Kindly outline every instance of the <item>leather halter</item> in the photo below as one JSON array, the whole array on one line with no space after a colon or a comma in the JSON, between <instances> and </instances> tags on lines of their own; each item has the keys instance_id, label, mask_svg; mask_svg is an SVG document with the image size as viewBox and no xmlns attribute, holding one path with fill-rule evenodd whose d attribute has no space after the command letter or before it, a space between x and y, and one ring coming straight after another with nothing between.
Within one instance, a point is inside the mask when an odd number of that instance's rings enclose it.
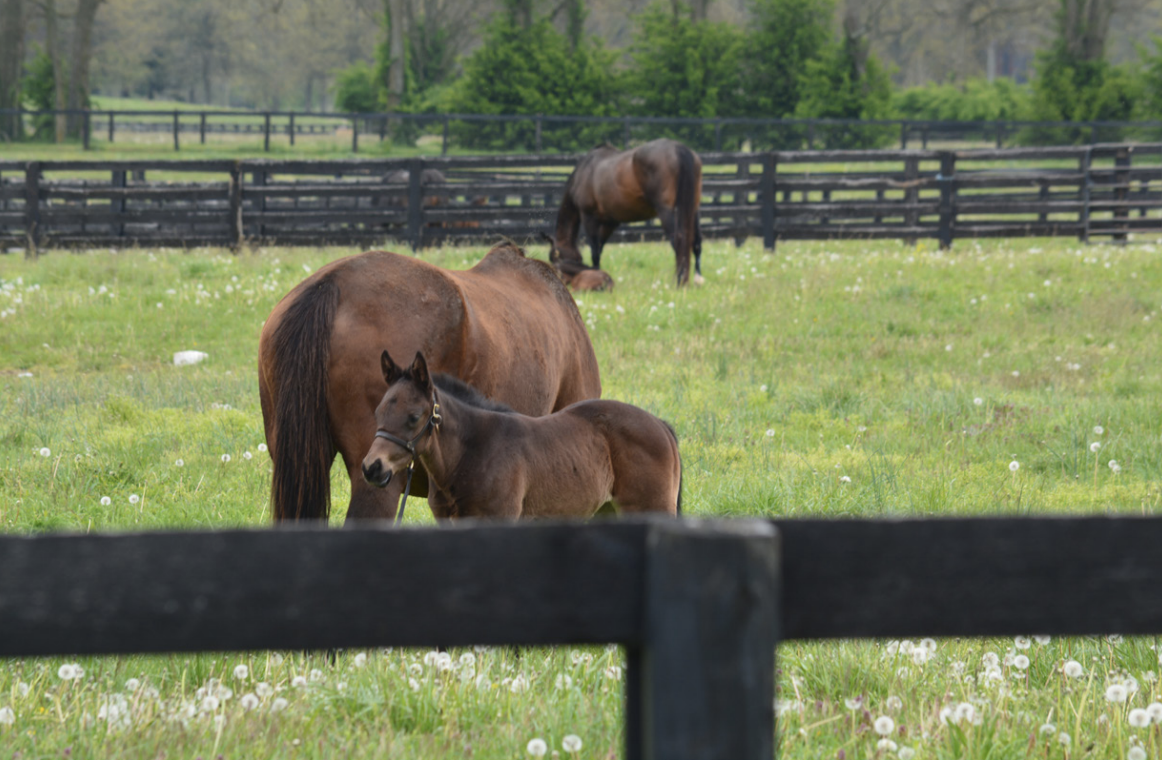
<instances>
[{"instance_id":1,"label":"leather halter","mask_svg":"<svg viewBox=\"0 0 1162 760\"><path fill-rule=\"evenodd\" d=\"M402 447L412 455L412 460L409 464L407 472L407 478L400 505L396 515L395 524L400 525L403 519L407 500L409 495L415 463L416 444L433 431L438 429L442 419L438 402L434 401L432 413L424 427L416 436L409 441L381 429L376 431L375 436L396 444Z\"/></svg>"}]
</instances>

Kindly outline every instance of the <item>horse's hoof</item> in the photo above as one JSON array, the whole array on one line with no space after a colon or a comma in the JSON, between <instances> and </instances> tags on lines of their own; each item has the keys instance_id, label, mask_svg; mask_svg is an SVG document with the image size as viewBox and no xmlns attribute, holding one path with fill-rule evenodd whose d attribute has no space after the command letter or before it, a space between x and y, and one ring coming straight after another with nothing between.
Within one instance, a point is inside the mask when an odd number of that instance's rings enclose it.
<instances>
[{"instance_id":1,"label":"horse's hoof","mask_svg":"<svg viewBox=\"0 0 1162 760\"><path fill-rule=\"evenodd\" d=\"M704 284L705 280L701 274L696 273L692 279L693 283L700 286Z\"/></svg>"}]
</instances>

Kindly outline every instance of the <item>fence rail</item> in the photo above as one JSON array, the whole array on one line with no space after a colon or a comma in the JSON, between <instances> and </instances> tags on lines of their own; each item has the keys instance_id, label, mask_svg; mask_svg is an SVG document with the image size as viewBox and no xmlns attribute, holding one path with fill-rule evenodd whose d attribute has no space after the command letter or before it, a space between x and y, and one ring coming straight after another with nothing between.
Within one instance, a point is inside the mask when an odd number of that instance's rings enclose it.
<instances>
[{"instance_id":1,"label":"fence rail","mask_svg":"<svg viewBox=\"0 0 1162 760\"><path fill-rule=\"evenodd\" d=\"M392 240L420 248L431 245L496 239L499 235L530 241L553 227L564 184L578 156L522 156L425 158L382 160L261 160L0 162L0 249L36 250L53 247L336 244L370 246ZM963 238L1037 236L1126 239L1129 234L1162 233L1162 143L952 151L882 150L703 154L701 228L705 236L741 240L758 235L771 250L780 239L936 239L944 248ZM662 228L655 221L619 227L614 240L662 239Z\"/></svg>"},{"instance_id":2,"label":"fence rail","mask_svg":"<svg viewBox=\"0 0 1162 760\"><path fill-rule=\"evenodd\" d=\"M1162 137L1162 121L1041 121L1025 120L953 121L910 119L769 118L761 117L681 117L423 113L333 113L282 111L249 111L189 108L177 110L46 110L0 109L0 133L12 132L9 123L19 123L24 131L33 132L36 125L59 117L79 122L82 143L87 150L98 136L113 144L118 132L169 134L175 151L181 149L183 135L196 134L198 142L205 145L208 135L262 135L264 150L271 151L272 140L283 138L293 147L297 138L327 135L350 141L352 151L358 152L361 138L381 140L404 131L410 141L420 132L440 138L442 156L447 154L450 146L476 148L481 140L471 133L490 129L503 131L503 146L538 152L575 148L601 140L628 145L635 140L650 139L663 130L687 140L695 150L718 152L747 143L766 148L834 148L852 144L883 145L898 141L901 150L917 142L926 150L931 140L981 142L999 147L1021 135L1025 141L1066 140L1093 144L1133 136L1143 140Z\"/></svg>"},{"instance_id":3,"label":"fence rail","mask_svg":"<svg viewBox=\"0 0 1162 760\"><path fill-rule=\"evenodd\" d=\"M773 689L775 647L778 641L861 637L1122 634L1161 634L1162 519L1090 517L913 520L763 521L627 520L601 524L467 525L439 529L335 531L300 529L110 535L0 537L0 656L432 645L622 643L627 647L626 758L771 758L774 744Z\"/></svg>"}]
</instances>

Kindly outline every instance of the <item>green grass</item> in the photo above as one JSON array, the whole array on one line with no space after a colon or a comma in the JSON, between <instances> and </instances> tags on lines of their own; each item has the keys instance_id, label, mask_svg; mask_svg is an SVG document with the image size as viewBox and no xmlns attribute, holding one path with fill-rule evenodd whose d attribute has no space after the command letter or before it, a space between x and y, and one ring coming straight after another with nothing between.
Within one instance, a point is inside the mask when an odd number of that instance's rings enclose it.
<instances>
[{"instance_id":1,"label":"green grass","mask_svg":"<svg viewBox=\"0 0 1162 760\"><path fill-rule=\"evenodd\" d=\"M1162 510L1162 375L1158 329L1162 264L1153 245L1081 246L1074 241L960 242L952 253L894 243L801 243L765 255L752 239L745 247L709 242L704 259L705 287L673 288L673 256L662 245L621 245L608 249L603 261L618 283L614 292L578 298L602 367L605 396L635 403L671 421L680 436L685 469L684 506L690 515L847 517L975 515L1154 514ZM265 454L254 366L258 331L274 303L307 273L348 250L268 249L233 256L221 250L51 253L34 261L0 256L0 527L12 533L265 525L270 463ZM0 708L11 707L16 721L0 727L0 747L27 757L89 756L364 757L523 757L528 740L541 736L557 751L566 733L582 737L581 757L604 757L621 746L617 651L588 649L475 652L476 664L442 671L419 651L370 652L362 668L348 652L334 665L295 653L85 659L79 682L57 677L63 658L9 661L0 667ZM1127 758L1136 739L1156 757L1160 734L1130 726L1127 713L1159 699L1158 655L1149 640L1056 639L1021 649L1013 640L936 641L931 658L877 641L788 644L779 647L780 756L795 758L894 757L993 758L1017 756ZM460 269L481 258L483 248L425 251L429 261ZM1106 687L1133 676L1139 690L1124 704L1106 700ZM874 722L892 716L896 752L878 748ZM981 723L941 721L941 710L969 704ZM171 354L189 348L210 354L202 364L174 368ZM348 485L334 468L335 525L343 519ZM234 692L215 706L197 691L219 684ZM409 524L432 521L423 508L409 511ZM1080 663L1080 679L1060 672L1069 659ZM260 700L253 712L241 706L248 692ZM259 699L258 681L280 690Z\"/></svg>"}]
</instances>

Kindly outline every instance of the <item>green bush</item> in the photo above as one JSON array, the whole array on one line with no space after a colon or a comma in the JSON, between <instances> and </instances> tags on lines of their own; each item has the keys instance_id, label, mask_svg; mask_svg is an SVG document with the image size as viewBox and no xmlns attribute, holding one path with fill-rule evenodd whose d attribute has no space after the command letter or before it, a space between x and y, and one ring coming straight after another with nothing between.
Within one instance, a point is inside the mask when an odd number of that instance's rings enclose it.
<instances>
[{"instance_id":1,"label":"green bush","mask_svg":"<svg viewBox=\"0 0 1162 760\"><path fill-rule=\"evenodd\" d=\"M802 118L820 118L878 120L891 118L891 84L887 74L875 58L867 54L860 56L857 49L863 41L846 39L828 46L819 58L806 61L801 96L795 114ZM824 148L872 148L891 143L897 130L893 125L822 125L815 128L815 133ZM863 57L862 67L857 59Z\"/></svg>"},{"instance_id":2,"label":"green bush","mask_svg":"<svg viewBox=\"0 0 1162 760\"><path fill-rule=\"evenodd\" d=\"M55 108L55 79L53 63L48 53L41 49L37 49L32 59L26 63L25 72L21 85L21 92L27 109L38 111L47 111ZM52 141L55 136L54 117L50 115L34 116L32 140L41 141Z\"/></svg>"},{"instance_id":3,"label":"green bush","mask_svg":"<svg viewBox=\"0 0 1162 760\"><path fill-rule=\"evenodd\" d=\"M1105 61L1071 60L1059 51L1046 51L1038 56L1037 77L1033 80L1030 119L1041 121L1127 121L1133 118L1135 106L1142 89L1140 76L1128 66L1114 66ZM1117 127L1102 127L1094 131L1086 127L1039 126L1026 128L1017 136L1020 143L1034 145L1083 143L1095 138L1099 141L1116 141L1124 138L1124 129Z\"/></svg>"},{"instance_id":4,"label":"green bush","mask_svg":"<svg viewBox=\"0 0 1162 760\"><path fill-rule=\"evenodd\" d=\"M986 78L971 78L960 84L950 83L938 84L934 83L895 91L892 96L892 109L899 118L918 120L945 121L989 121L1022 119L1027 115L1030 107L1030 92L1028 87L1002 77L989 82Z\"/></svg>"},{"instance_id":5,"label":"green bush","mask_svg":"<svg viewBox=\"0 0 1162 760\"><path fill-rule=\"evenodd\" d=\"M504 16L495 19L486 29L484 43L464 63L464 75L448 92L447 106L454 112L470 114L520 114L613 116L622 114L622 90L614 69L614 55L591 40L583 40L575 47L544 18L523 29ZM536 146L535 124L532 119L522 122L492 122L464 121L452 123L453 138L464 148L491 150L533 150ZM620 131L619 127L603 124L555 124L547 121L542 125L541 146L548 150L584 150Z\"/></svg>"},{"instance_id":6,"label":"green bush","mask_svg":"<svg viewBox=\"0 0 1162 760\"><path fill-rule=\"evenodd\" d=\"M638 22L629 52L629 69L625 76L625 88L632 111L642 116L713 118L729 112L740 96L740 68L744 35L734 27L724 23L694 22L685 14L675 15L668 4L654 3L638 16ZM682 140L698 149L714 146L714 127L659 125L651 132L657 136L667 136Z\"/></svg>"}]
</instances>

